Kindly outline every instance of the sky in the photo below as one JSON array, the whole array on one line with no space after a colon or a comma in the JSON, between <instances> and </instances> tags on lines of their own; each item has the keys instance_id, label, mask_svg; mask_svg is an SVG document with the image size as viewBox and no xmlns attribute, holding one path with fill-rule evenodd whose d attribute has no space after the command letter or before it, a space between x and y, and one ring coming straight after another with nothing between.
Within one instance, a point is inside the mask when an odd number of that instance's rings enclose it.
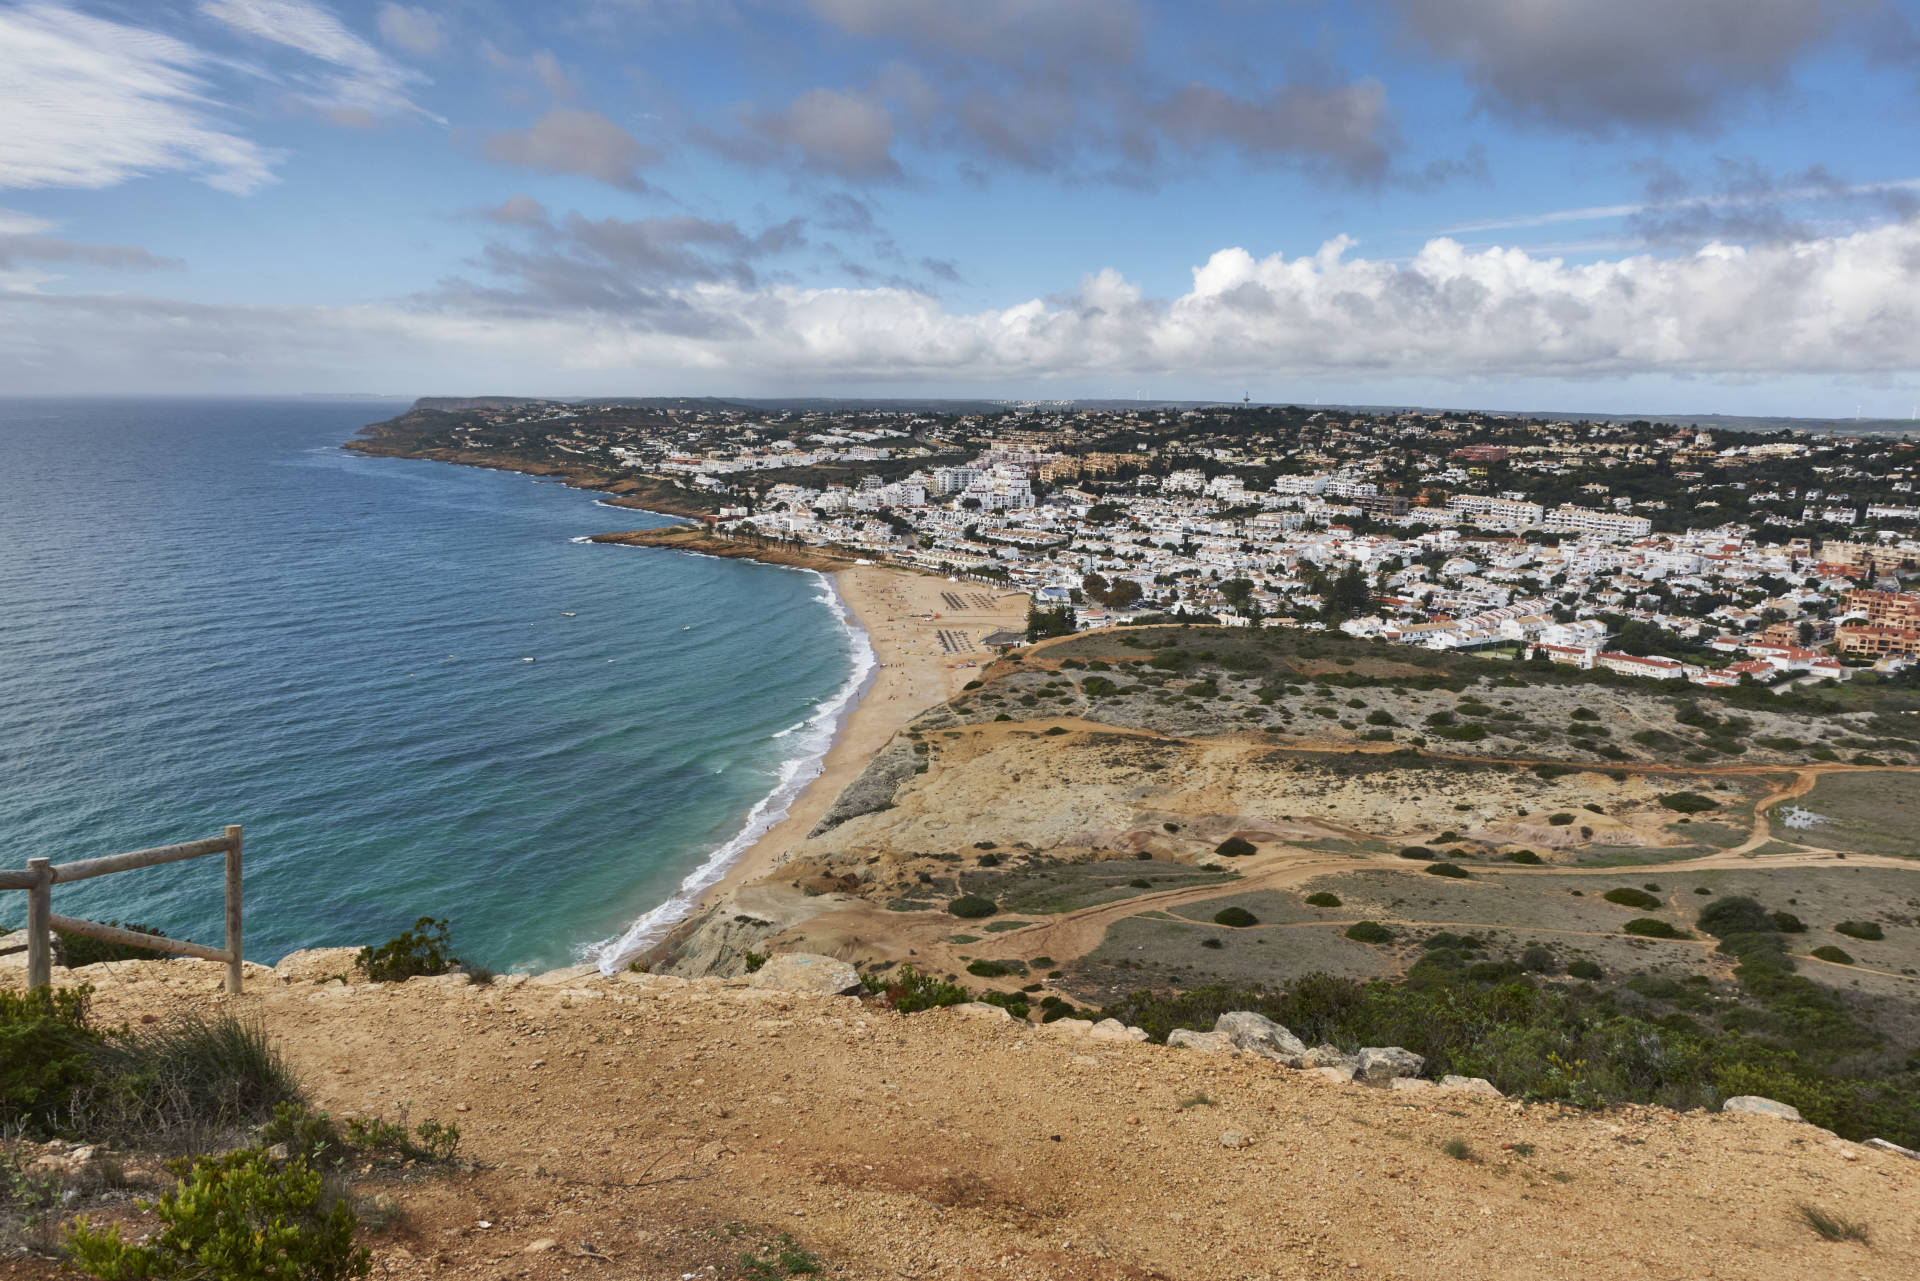
<instances>
[{"instance_id":1,"label":"sky","mask_svg":"<svg viewBox=\"0 0 1920 1281\"><path fill-rule=\"evenodd\" d=\"M1920 0L542 0L24 0L0 0L0 394L784 395L1182 398L1594 411L1909 417L1920 396Z\"/></svg>"}]
</instances>

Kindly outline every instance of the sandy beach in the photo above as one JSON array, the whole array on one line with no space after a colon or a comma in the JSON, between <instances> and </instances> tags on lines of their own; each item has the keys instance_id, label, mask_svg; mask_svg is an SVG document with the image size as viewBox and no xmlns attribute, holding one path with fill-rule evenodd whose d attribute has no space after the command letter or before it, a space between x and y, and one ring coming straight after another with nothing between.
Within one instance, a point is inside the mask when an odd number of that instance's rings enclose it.
<instances>
[{"instance_id":1,"label":"sandy beach","mask_svg":"<svg viewBox=\"0 0 1920 1281\"><path fill-rule=\"evenodd\" d=\"M1026 593L874 565L842 568L831 575L845 604L867 634L880 664L863 697L849 714L824 761L823 771L794 802L787 816L740 856L721 879L701 894L696 911L713 905L733 890L770 874L791 847L805 838L840 791L859 774L874 753L914 716L958 692L994 655L980 643L992 631L1025 628L1028 600ZM941 632L957 652L942 645Z\"/></svg>"}]
</instances>

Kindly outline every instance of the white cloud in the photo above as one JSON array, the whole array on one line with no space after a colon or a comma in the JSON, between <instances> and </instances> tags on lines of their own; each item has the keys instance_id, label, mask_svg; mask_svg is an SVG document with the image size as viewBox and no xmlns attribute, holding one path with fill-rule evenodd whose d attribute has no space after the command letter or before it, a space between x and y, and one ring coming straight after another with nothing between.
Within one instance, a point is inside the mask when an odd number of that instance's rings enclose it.
<instances>
[{"instance_id":1,"label":"white cloud","mask_svg":"<svg viewBox=\"0 0 1920 1281\"><path fill-rule=\"evenodd\" d=\"M531 305L524 295L453 307L213 308L144 298L0 297L0 382L10 374L9 350L31 346L43 361L83 371L111 350L122 386L133 373L179 368L244 370L248 379L285 368L297 348L302 378L328 366L350 382L362 371L430 371L438 383L631 386L662 379L721 388L776 380L854 390L865 384L1013 387L1073 380L1171 378L1201 386L1223 375L1302 382L1339 377L1358 388L1401 380L1609 382L1643 376L1745 380L1835 375L1866 380L1920 373L1920 221L1855 234L1747 249L1717 244L1683 257L1640 256L1577 266L1507 248L1473 252L1440 238L1403 263L1356 257L1343 237L1297 259L1224 248L1194 270L1191 289L1175 299L1153 299L1111 268L1090 274L1070 296L968 313L948 312L935 297L898 288L817 288L753 284L721 274L662 290L674 304L628 313L593 306Z\"/></svg>"},{"instance_id":2,"label":"white cloud","mask_svg":"<svg viewBox=\"0 0 1920 1281\"><path fill-rule=\"evenodd\" d=\"M206 61L198 51L170 37L76 13L50 3L0 11L0 184L0 189L44 187L103 188L137 176L173 171L194 173L215 188L244 194L271 180L277 154L227 130L206 113L207 85L194 71Z\"/></svg>"},{"instance_id":3,"label":"white cloud","mask_svg":"<svg viewBox=\"0 0 1920 1281\"><path fill-rule=\"evenodd\" d=\"M426 9L383 2L377 14L376 24L384 40L418 56L432 56L445 45L446 33L442 19Z\"/></svg>"},{"instance_id":4,"label":"white cloud","mask_svg":"<svg viewBox=\"0 0 1920 1281\"><path fill-rule=\"evenodd\" d=\"M366 124L383 117L424 112L409 99L409 91L427 80L421 73L399 65L344 25L328 8L311 0L200 0L200 12L242 33L288 47L326 64L333 69L318 75L298 75L295 96L327 112L340 123Z\"/></svg>"}]
</instances>

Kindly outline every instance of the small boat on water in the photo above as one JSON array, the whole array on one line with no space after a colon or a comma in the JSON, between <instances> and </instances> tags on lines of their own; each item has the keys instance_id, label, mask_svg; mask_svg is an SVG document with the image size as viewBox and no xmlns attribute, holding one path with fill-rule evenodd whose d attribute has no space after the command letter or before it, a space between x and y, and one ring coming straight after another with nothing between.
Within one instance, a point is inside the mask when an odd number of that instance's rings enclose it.
<instances>
[{"instance_id":1,"label":"small boat on water","mask_svg":"<svg viewBox=\"0 0 1920 1281\"><path fill-rule=\"evenodd\" d=\"M576 616L575 612L562 611L560 616L571 618Z\"/></svg>"},{"instance_id":2,"label":"small boat on water","mask_svg":"<svg viewBox=\"0 0 1920 1281\"><path fill-rule=\"evenodd\" d=\"M525 657L521 660L525 663L533 663L537 660L533 657Z\"/></svg>"}]
</instances>

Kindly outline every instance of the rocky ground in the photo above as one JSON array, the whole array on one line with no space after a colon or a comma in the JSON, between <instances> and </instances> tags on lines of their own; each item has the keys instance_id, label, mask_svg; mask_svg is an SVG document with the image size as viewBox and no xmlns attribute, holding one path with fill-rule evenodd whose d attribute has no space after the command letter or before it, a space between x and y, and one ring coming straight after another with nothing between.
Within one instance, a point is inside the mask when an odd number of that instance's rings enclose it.
<instances>
[{"instance_id":1,"label":"rocky ground","mask_svg":"<svg viewBox=\"0 0 1920 1281\"><path fill-rule=\"evenodd\" d=\"M798 1275L750 1268L741 1255L815 1262L823 1275L871 1278L1485 1278L1910 1276L1920 1263L1920 1163L1773 1117L1631 1109L1592 1114L1440 1089L1396 1090L1343 1083L1252 1055L1172 1049L954 1009L902 1016L856 998L629 973L610 980L573 971L471 987L457 976L384 986L328 981L345 957L305 953L272 973L256 969L237 1001L218 994L218 967L188 961L132 963L61 975L96 982L98 1013L110 1022L218 1006L262 1020L324 1106L335 1113L457 1119L469 1165L362 1181L361 1193L391 1199L387 1225L371 1237L378 1276L679 1278ZM1825 1241L1805 1223L1807 1205L1862 1225L1869 1243ZM52 1281L57 1263L14 1258L6 1275Z\"/></svg>"}]
</instances>

